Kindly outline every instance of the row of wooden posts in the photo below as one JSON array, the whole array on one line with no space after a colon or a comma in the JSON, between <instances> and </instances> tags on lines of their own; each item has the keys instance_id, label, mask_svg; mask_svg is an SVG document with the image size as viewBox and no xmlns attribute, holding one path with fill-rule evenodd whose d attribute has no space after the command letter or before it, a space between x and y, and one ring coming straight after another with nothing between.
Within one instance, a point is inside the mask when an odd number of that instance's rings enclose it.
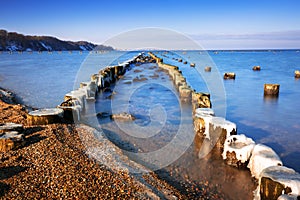
<instances>
[{"instance_id":1,"label":"row of wooden posts","mask_svg":"<svg viewBox=\"0 0 300 200\"><path fill-rule=\"evenodd\" d=\"M176 66L165 64L162 59L153 54L149 54L156 59L158 66L166 70L173 80L176 87L179 91L180 97L186 101L186 98L192 96L193 117L195 137L201 138L198 141L201 147L199 150L202 155L205 155L210 152L201 152L208 149L209 149L219 152L220 157L229 165L240 168L249 168L251 173L258 181L258 187L255 193L256 197L263 200L271 200L279 198L284 198L299 199L300 195L300 174L296 172L292 169L284 166L279 157L273 149L263 144L257 144L251 139L242 134L237 134L237 128L235 123L229 121L224 118L216 116L211 108L210 94L198 93L191 89L191 87L187 85L185 77L183 77L178 67ZM264 89L272 91L279 89L279 85L274 88L274 86L266 84Z\"/></svg>"}]
</instances>

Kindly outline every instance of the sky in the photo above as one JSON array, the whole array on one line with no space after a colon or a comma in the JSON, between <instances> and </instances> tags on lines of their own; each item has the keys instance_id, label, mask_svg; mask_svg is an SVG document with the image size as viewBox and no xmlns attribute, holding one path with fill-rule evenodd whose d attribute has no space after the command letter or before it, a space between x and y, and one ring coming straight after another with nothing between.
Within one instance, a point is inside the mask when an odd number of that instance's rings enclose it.
<instances>
[{"instance_id":1,"label":"sky","mask_svg":"<svg viewBox=\"0 0 300 200\"><path fill-rule=\"evenodd\" d=\"M82 40L89 41L97 44L101 44L119 35L133 30L152 27L170 30L183 34L192 39L205 49L253 49L276 48L300 48L300 0L176 0L178 1L164 0L141 1L135 0L112 1L106 0L90 1L78 0L80 1L56 0L47 1L25 0L11 0L7 1L1 0L1 6L0 29L4 29L10 32L18 32L27 35L47 35L54 36L60 39L77 41ZM116 48L122 47L114 46Z\"/></svg>"}]
</instances>

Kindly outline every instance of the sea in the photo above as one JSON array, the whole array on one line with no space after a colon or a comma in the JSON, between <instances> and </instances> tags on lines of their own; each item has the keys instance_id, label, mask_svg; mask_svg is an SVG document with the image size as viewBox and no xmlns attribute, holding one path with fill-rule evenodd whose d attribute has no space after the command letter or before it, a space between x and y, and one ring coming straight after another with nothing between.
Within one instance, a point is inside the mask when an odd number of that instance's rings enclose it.
<instances>
[{"instance_id":1,"label":"sea","mask_svg":"<svg viewBox=\"0 0 300 200\"><path fill-rule=\"evenodd\" d=\"M272 147L281 158L285 166L291 167L300 173L300 106L299 102L300 96L300 80L294 77L295 70L300 70L300 50L259 50L181 51L153 51L166 63L178 66L193 89L198 92L211 93L212 107L215 111L216 115L224 117L237 125L237 132L252 138L257 143L261 143ZM140 51L83 52L75 51L64 51L60 52L26 52L20 53L0 52L0 87L8 89L16 93L22 100L24 104L38 108L48 108L55 107L62 102L65 94L79 87L80 82L90 80L90 76L97 73L105 67L120 64L137 55ZM140 103L149 105L153 102L174 111L172 115L180 115L180 109L175 108L180 104L176 101L167 103L173 94L165 92L165 88L154 84L160 84L167 81L158 79L150 88L158 88L158 93L152 92L158 98L163 100L151 100L148 93L143 93L143 88L134 94L135 98L131 101L136 105ZM273 83L280 84L280 91L278 97L264 96L264 83ZM236 76L235 80L222 80L225 72L234 72ZM261 71L253 71L252 67L260 65ZM149 123L149 118L137 122L141 124ZM204 68L208 66L212 68L211 72L205 72ZM95 102L100 111L104 104ZM178 121L170 119L170 123L178 125ZM196 67L191 67L189 63L194 63ZM134 110L138 116L138 110ZM182 62L177 61L182 58ZM134 76L134 73L129 76ZM145 106L140 108L145 109Z\"/></svg>"}]
</instances>

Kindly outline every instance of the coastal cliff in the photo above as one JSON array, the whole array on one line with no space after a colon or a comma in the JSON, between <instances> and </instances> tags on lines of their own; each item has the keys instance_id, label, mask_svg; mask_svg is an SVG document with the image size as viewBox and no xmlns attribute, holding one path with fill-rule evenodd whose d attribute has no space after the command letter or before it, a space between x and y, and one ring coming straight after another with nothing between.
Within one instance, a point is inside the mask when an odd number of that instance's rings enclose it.
<instances>
[{"instance_id":1,"label":"coastal cliff","mask_svg":"<svg viewBox=\"0 0 300 200\"><path fill-rule=\"evenodd\" d=\"M5 30L0 30L0 51L70 51L70 50L74 51L78 50L83 51L88 51L93 50L97 45L97 50L105 50L109 51L114 49L110 46L98 45L92 43L84 41L76 41L78 42L60 40L54 37L48 36L35 36L25 35L14 32L9 32Z\"/></svg>"}]
</instances>

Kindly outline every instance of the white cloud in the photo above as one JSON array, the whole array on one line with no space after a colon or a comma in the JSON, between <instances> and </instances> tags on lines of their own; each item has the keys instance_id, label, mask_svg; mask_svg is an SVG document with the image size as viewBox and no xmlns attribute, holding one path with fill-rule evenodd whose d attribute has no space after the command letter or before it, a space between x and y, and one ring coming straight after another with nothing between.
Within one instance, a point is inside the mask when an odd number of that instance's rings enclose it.
<instances>
[{"instance_id":1,"label":"white cloud","mask_svg":"<svg viewBox=\"0 0 300 200\"><path fill-rule=\"evenodd\" d=\"M289 31L267 32L262 33L236 34L195 34L189 36L208 49L247 49L280 48L300 48L300 30L293 30Z\"/></svg>"}]
</instances>

